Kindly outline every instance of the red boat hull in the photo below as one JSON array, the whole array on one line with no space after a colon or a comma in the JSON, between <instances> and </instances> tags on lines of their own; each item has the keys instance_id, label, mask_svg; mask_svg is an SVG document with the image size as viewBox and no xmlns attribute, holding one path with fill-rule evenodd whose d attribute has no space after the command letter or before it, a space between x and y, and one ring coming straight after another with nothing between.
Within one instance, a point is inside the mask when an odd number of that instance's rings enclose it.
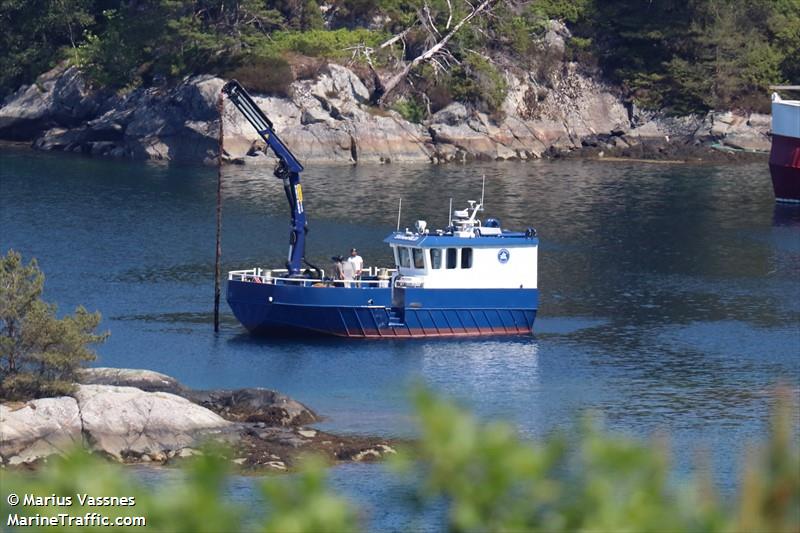
<instances>
[{"instance_id":1,"label":"red boat hull","mask_svg":"<svg viewBox=\"0 0 800 533\"><path fill-rule=\"evenodd\" d=\"M773 134L769 164L776 201L787 202L800 202L800 139Z\"/></svg>"}]
</instances>

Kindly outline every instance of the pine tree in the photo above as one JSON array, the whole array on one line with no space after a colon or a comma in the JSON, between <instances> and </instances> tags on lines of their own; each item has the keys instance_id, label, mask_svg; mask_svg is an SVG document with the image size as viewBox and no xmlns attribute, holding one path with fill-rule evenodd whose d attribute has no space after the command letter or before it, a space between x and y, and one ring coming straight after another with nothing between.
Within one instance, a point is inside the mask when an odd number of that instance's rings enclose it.
<instances>
[{"instance_id":1,"label":"pine tree","mask_svg":"<svg viewBox=\"0 0 800 533\"><path fill-rule=\"evenodd\" d=\"M76 370L85 362L94 360L97 356L88 346L105 341L109 333L98 334L94 333L101 320L100 313L90 313L82 307L77 308L75 314L61 319L56 317L56 306L42 301L41 296L44 284L44 277L34 258L28 265L24 265L20 254L11 249L5 257L0 258L0 398L21 400L36 397L63 395L72 392Z\"/></svg>"}]
</instances>

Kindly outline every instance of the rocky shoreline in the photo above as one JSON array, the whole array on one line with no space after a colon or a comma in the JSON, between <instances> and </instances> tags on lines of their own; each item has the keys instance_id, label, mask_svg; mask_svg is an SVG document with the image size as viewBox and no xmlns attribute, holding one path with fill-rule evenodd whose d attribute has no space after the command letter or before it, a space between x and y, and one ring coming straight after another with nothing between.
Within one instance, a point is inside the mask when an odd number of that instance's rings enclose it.
<instances>
[{"instance_id":1,"label":"rocky shoreline","mask_svg":"<svg viewBox=\"0 0 800 533\"><path fill-rule=\"evenodd\" d=\"M555 159L584 159L674 163L702 163L721 164L747 162L760 162L766 164L769 151L737 149L721 143L701 142L691 136L679 136L667 140L663 138L632 140L624 136L603 135L584 139L581 147L569 150L551 150L546 156Z\"/></svg>"},{"instance_id":2,"label":"rocky shoreline","mask_svg":"<svg viewBox=\"0 0 800 533\"><path fill-rule=\"evenodd\" d=\"M408 122L398 112L370 106L370 90L353 70L331 62L312 78L293 82L289 97L256 96L256 101L267 113L285 141L305 163L338 163L441 162L473 160L523 160L566 155L580 156L614 152L616 157L647 157L648 153L668 152L673 160L695 160L701 151L714 160L712 146L748 152L768 152L770 116L723 111L694 116L670 117L642 111L620 97L617 91L564 57L564 47L569 35L565 27L554 23L540 44L561 61L546 74L506 72L507 95L499 111L490 115L454 102L420 123ZM37 150L73 152L106 157L215 163L219 155L217 102L224 80L208 75L190 76L177 85L139 88L123 94L94 89L77 68L62 65L40 76L35 83L9 96L0 108L0 140L28 142ZM223 111L224 160L237 163L272 163L260 138L229 103Z\"/></svg>"},{"instance_id":3,"label":"rocky shoreline","mask_svg":"<svg viewBox=\"0 0 800 533\"><path fill-rule=\"evenodd\" d=\"M147 370L94 368L83 370L75 393L71 396L38 399L25 402L0 402L0 467L33 467L76 447L82 447L94 453L122 463L170 464L202 452L203 445L210 442L220 443L230 450L231 461L242 469L283 471L292 468L302 453L314 452L333 462L374 460L395 453L394 443L382 438L333 435L307 426L320 420L319 416L303 404L272 390L257 388L203 391L189 389L170 376Z\"/></svg>"}]
</instances>

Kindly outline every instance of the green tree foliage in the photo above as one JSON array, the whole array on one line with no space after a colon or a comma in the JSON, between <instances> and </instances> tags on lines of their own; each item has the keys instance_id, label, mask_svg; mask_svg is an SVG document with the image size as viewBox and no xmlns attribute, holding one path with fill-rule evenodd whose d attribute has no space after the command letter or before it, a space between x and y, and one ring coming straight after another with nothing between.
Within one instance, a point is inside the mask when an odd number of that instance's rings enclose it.
<instances>
[{"instance_id":1,"label":"green tree foliage","mask_svg":"<svg viewBox=\"0 0 800 533\"><path fill-rule=\"evenodd\" d=\"M472 103L483 111L497 112L505 99L508 87L506 79L488 59L476 54L468 54L460 65L454 68L450 76L450 90L456 100Z\"/></svg>"},{"instance_id":2,"label":"green tree foliage","mask_svg":"<svg viewBox=\"0 0 800 533\"><path fill-rule=\"evenodd\" d=\"M719 502L705 477L687 485L670 478L666 446L661 442L642 443L610 434L587 422L571 445L558 435L537 443L521 440L507 422L481 422L459 407L422 389L415 396L421 434L419 442L397 459L393 469L416 485L422 502L445 502L449 509L447 526L450 531L589 531L751 532L790 533L800 528L800 452L796 440L796 417L788 394L777 402L767 445L750 451L736 504L729 507ZM266 477L261 487L265 505L252 514L223 497L230 456L211 448L189 462L183 477L154 488L145 487L117 467L80 451L55 461L34 474L0 471L0 483L9 493L45 495L135 496L135 507L103 507L102 512L108 517L140 515L146 517L148 531L221 531L314 532L359 530L361 525L356 508L327 487L323 463L309 458L296 473ZM50 506L27 511L44 515L65 512L65 508ZM2 497L0 513L26 515L25 509L9 507ZM411 508L424 513L424 505ZM70 528L48 528L56 532ZM80 531L101 531L99 527Z\"/></svg>"},{"instance_id":3,"label":"green tree foliage","mask_svg":"<svg viewBox=\"0 0 800 533\"><path fill-rule=\"evenodd\" d=\"M154 78L175 79L194 73L234 74L255 81L248 85L257 90L262 87L274 94L284 95L293 78L286 70L286 52L297 52L306 56L342 59L353 55L347 48L360 44L374 44L384 35L380 32L359 28L352 30L325 30L321 12L316 0L208 0L200 1L178 0L161 0L150 2L117 2L118 8L103 10L97 27L87 32L78 52L78 62L97 84L116 88L150 83ZM269 78L258 82L260 76Z\"/></svg>"},{"instance_id":4,"label":"green tree foliage","mask_svg":"<svg viewBox=\"0 0 800 533\"><path fill-rule=\"evenodd\" d=\"M100 321L100 313L89 313L82 307L78 307L74 315L57 318L55 305L44 303L40 298L43 290L44 278L34 259L27 265L23 264L20 254L10 250L6 256L0 259L0 398L11 399L27 399L33 397L62 395L71 392L76 370L85 362L95 360L95 354L88 347L103 341L107 335L93 333Z\"/></svg>"},{"instance_id":5,"label":"green tree foliage","mask_svg":"<svg viewBox=\"0 0 800 533\"><path fill-rule=\"evenodd\" d=\"M784 78L788 81L795 81L800 80L800 61L798 61L798 51L800 51L800 0L773 0L767 4L769 7L766 19L767 35L783 59L780 67Z\"/></svg>"},{"instance_id":6,"label":"green tree foliage","mask_svg":"<svg viewBox=\"0 0 800 533\"><path fill-rule=\"evenodd\" d=\"M426 118L427 113L425 105L416 97L412 97L408 98L404 97L399 99L392 105L392 109L398 112L405 119L411 122L420 123Z\"/></svg>"},{"instance_id":7,"label":"green tree foliage","mask_svg":"<svg viewBox=\"0 0 800 533\"><path fill-rule=\"evenodd\" d=\"M237 80L252 91L272 95L285 97L290 95L290 86L294 78L291 66L285 58L277 55L261 55L253 56L249 61L243 61L241 65L229 72L229 76Z\"/></svg>"},{"instance_id":8,"label":"green tree foliage","mask_svg":"<svg viewBox=\"0 0 800 533\"><path fill-rule=\"evenodd\" d=\"M712 0L644 2L623 0L616 2L594 2L574 27L577 34L591 39L605 73L625 87L636 101L646 107L668 110L677 113L698 112L713 108L767 109L767 85L798 79L799 72L797 57L800 46L800 0Z\"/></svg>"},{"instance_id":9,"label":"green tree foliage","mask_svg":"<svg viewBox=\"0 0 800 533\"><path fill-rule=\"evenodd\" d=\"M137 9L123 5L118 9L106 9L100 15L101 23L93 30L87 30L77 53L77 63L90 78L101 86L115 88L131 85L136 85L142 82L142 76L151 64L150 60L154 53L156 44L161 42L160 37L165 33L168 22L161 11L149 13L145 16L137 16Z\"/></svg>"},{"instance_id":10,"label":"green tree foliage","mask_svg":"<svg viewBox=\"0 0 800 533\"><path fill-rule=\"evenodd\" d=\"M490 27L493 31L494 43L501 43L506 50L520 58L527 60L540 60L545 59L536 54L535 37L541 36L546 29L549 20L557 20L572 24L576 23L584 19L590 0L546 0L542 1L521 1L500 3L494 10L494 15Z\"/></svg>"},{"instance_id":11,"label":"green tree foliage","mask_svg":"<svg viewBox=\"0 0 800 533\"><path fill-rule=\"evenodd\" d=\"M68 512L74 516L97 510L112 520L118 517L143 516L146 520L146 527L129 528L135 530L184 533L190 531L200 533L249 531L309 533L342 532L359 530L355 509L343 498L334 494L328 489L323 464L313 459L303 462L297 472L288 477L267 478L262 486L266 507L246 507L229 501L224 495L229 473L230 457L222 450L210 446L187 462L179 479L167 482L156 490L143 484L119 466L97 458L81 450L75 450L64 457L56 459L33 475L20 475L0 470L0 482L5 490L19 494L72 496L73 507L48 506L35 509L36 513L46 517ZM80 509L75 500L77 494L133 497L135 505ZM5 496L0 504L5 527L8 515L32 516L24 508L8 506ZM110 529L96 525L85 527L47 527L48 531L62 532L69 531L103 532Z\"/></svg>"},{"instance_id":12,"label":"green tree foliage","mask_svg":"<svg viewBox=\"0 0 800 533\"><path fill-rule=\"evenodd\" d=\"M179 483L169 484L156 492L142 485L116 465L99 459L81 450L74 450L63 458L56 459L34 476L16 476L3 472L0 476L4 489L21 494L70 496L75 501L77 495L133 497L135 505L103 507L102 513L112 519L122 516L145 516L147 527L131 528L147 531L172 532L192 531L200 533L242 530L245 509L221 497L227 474L225 458L215 453L209 453L193 458ZM36 510L42 516L52 516L79 507L73 500L73 507L47 506ZM110 528L96 527L47 527L53 531L104 531ZM8 515L17 512L24 516L29 513L3 505L4 526ZM84 511L74 513L84 515Z\"/></svg>"},{"instance_id":13,"label":"green tree foliage","mask_svg":"<svg viewBox=\"0 0 800 533\"><path fill-rule=\"evenodd\" d=\"M320 7L315 0L306 0L301 11L300 24L301 29L306 31L311 30L321 30L325 28L325 23L321 13Z\"/></svg>"},{"instance_id":14,"label":"green tree foliage","mask_svg":"<svg viewBox=\"0 0 800 533\"><path fill-rule=\"evenodd\" d=\"M225 75L238 80L251 90L278 96L289 96L291 82L310 76L306 67L312 67L311 72L316 73L320 70L314 61L304 61L303 57L345 60L352 56L352 47L362 44L373 46L385 37L383 33L374 31L340 29L338 30L280 31L273 32L269 39L252 39L250 49L234 62L239 65L226 70Z\"/></svg>"},{"instance_id":15,"label":"green tree foliage","mask_svg":"<svg viewBox=\"0 0 800 533\"><path fill-rule=\"evenodd\" d=\"M368 46L376 46L386 35L382 33L363 29L351 30L341 29L339 30L311 30L303 32L289 31L281 31L273 33L268 41L263 41L254 52L264 54L278 54L290 51L297 52L308 56L344 59L352 56L352 51L348 51L348 49L359 44L364 44Z\"/></svg>"},{"instance_id":16,"label":"green tree foliage","mask_svg":"<svg viewBox=\"0 0 800 533\"><path fill-rule=\"evenodd\" d=\"M346 500L330 491L326 484L326 477L324 471L325 463L317 458L309 457L303 463L298 474L288 479L277 477L267 479L262 485L264 497L273 511L267 515L263 530L268 533L301 532L336 533L358 530L358 516L354 507Z\"/></svg>"},{"instance_id":17,"label":"green tree foliage","mask_svg":"<svg viewBox=\"0 0 800 533\"><path fill-rule=\"evenodd\" d=\"M263 27L276 27L284 22L278 11L266 9L253 0L231 3L222 1L190 2L183 0L161 0L152 2L115 2L116 8L103 10L97 27L86 34L85 42L79 49L79 63L89 76L101 85L115 88L133 86L152 81L156 77L177 78L192 72L213 72L228 64L232 52L249 33Z\"/></svg>"},{"instance_id":18,"label":"green tree foliage","mask_svg":"<svg viewBox=\"0 0 800 533\"><path fill-rule=\"evenodd\" d=\"M604 432L596 423L584 422L576 442L568 446L564 437L554 436L537 443L520 440L510 425L503 422L483 423L453 403L440 400L424 389L414 395L421 429L420 446L400 457L400 472L415 472L413 479L422 478L421 495L424 500L442 497L449 503L450 529L457 531L758 531L783 532L796 531L800 525L800 449L794 440L796 419L788 392L780 396L773 414L768 447L754 450L748 457L738 502L734 507L725 507L714 495L707 478L688 484L677 484L670 477L667 447L661 442L642 443Z\"/></svg>"},{"instance_id":19,"label":"green tree foliage","mask_svg":"<svg viewBox=\"0 0 800 533\"><path fill-rule=\"evenodd\" d=\"M83 31L93 23L93 0L0 0L0 82L0 100L8 93L24 83L30 84L38 74L54 66L66 46L73 51L82 41Z\"/></svg>"},{"instance_id":20,"label":"green tree foliage","mask_svg":"<svg viewBox=\"0 0 800 533\"><path fill-rule=\"evenodd\" d=\"M397 97L422 98L430 90L429 99L446 105L447 87L455 86L449 97L470 101L487 111L496 112L505 90L493 71L528 70L546 82L564 58L540 44L552 18L568 24L574 38L567 40L566 58L589 68L596 67L641 106L677 113L700 112L713 108L766 109L768 84L800 81L800 0L614 0L505 0L494 3L491 15L477 17L448 42L449 57L418 67ZM0 51L0 98L64 58L78 63L98 85L119 89L201 73L228 75L242 67L253 80L271 69L284 70L283 62L296 59L291 53L343 61L352 59L354 45L372 46L413 26L401 44L376 51L373 60L378 67L394 67L398 61L410 61L432 45L475 6L463 0L337 0L325 4L324 15L318 0L0 0ZM285 88L278 87L272 91L280 95ZM260 85L275 87L268 81Z\"/></svg>"},{"instance_id":21,"label":"green tree foliage","mask_svg":"<svg viewBox=\"0 0 800 533\"><path fill-rule=\"evenodd\" d=\"M747 1L724 1L709 2L699 9L695 24L699 25L694 42L700 50L700 58L704 64L711 80L711 90L705 102L709 107L725 108L738 107L753 108L757 103L749 100L754 97L766 103L768 99L764 98L768 85L784 81L780 66L786 59L786 53L796 57L799 49L790 50L774 36L771 25L778 13L772 0ZM794 1L794 19L800 19L800 1ZM792 3L786 3L785 7L790 8ZM677 78L675 84L682 81Z\"/></svg>"}]
</instances>

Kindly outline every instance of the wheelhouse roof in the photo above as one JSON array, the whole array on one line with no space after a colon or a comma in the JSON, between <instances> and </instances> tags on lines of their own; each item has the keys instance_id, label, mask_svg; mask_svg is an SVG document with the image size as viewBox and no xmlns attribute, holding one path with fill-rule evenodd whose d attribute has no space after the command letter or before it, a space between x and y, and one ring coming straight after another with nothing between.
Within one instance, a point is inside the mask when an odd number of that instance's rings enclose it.
<instances>
[{"instance_id":1,"label":"wheelhouse roof","mask_svg":"<svg viewBox=\"0 0 800 533\"><path fill-rule=\"evenodd\" d=\"M461 237L450 234L429 234L394 232L385 238L384 242L392 245L424 248L470 247L474 248L523 247L536 247L539 242L537 237L526 237L525 232L504 232L498 235L483 235L472 238Z\"/></svg>"}]
</instances>

